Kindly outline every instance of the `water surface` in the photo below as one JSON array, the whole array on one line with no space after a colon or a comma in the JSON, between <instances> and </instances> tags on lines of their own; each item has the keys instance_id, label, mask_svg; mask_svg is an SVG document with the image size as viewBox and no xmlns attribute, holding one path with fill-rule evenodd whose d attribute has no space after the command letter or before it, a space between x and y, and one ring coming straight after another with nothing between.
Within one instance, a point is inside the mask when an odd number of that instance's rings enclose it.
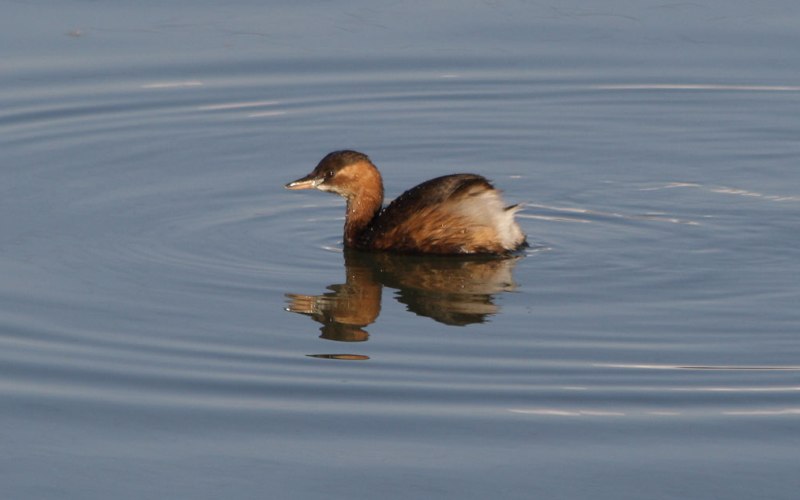
<instances>
[{"instance_id":1,"label":"water surface","mask_svg":"<svg viewBox=\"0 0 800 500\"><path fill-rule=\"evenodd\" d=\"M630 5L626 2L454 2L327 5L284 2L59 4L45 1L3 3L0 77L0 418L4 451L0 480L7 498L411 498L796 498L799 436L800 170L797 6L793 2ZM532 246L511 260L460 260L361 255L341 251L342 200L324 193L284 191L283 184L308 172L325 153L345 147L366 151L384 174L388 198L432 176L468 170L491 178L510 203L527 203L519 218Z\"/></svg>"}]
</instances>

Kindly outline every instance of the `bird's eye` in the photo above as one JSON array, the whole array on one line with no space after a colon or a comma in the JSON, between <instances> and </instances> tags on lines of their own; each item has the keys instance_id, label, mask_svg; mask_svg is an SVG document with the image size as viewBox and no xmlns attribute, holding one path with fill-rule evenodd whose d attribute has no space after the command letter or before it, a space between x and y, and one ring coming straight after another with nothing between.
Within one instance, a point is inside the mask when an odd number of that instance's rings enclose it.
<instances>
[{"instance_id":1,"label":"bird's eye","mask_svg":"<svg viewBox=\"0 0 800 500\"><path fill-rule=\"evenodd\" d=\"M331 179L334 175L334 171L332 170L330 170L326 172L325 177L327 179Z\"/></svg>"}]
</instances>

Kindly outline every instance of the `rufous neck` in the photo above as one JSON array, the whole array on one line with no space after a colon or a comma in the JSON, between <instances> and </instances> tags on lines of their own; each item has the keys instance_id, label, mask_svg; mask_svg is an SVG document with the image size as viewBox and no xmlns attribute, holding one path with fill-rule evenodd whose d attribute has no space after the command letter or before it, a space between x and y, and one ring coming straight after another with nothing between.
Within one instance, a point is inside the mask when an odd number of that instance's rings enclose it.
<instances>
[{"instance_id":1,"label":"rufous neck","mask_svg":"<svg viewBox=\"0 0 800 500\"><path fill-rule=\"evenodd\" d=\"M368 159L346 166L338 171L332 181L329 190L334 192L346 198L347 204L346 219L344 229L344 243L346 247L358 247L359 238L375 215L381 208L383 201L383 187L382 178L376 167Z\"/></svg>"},{"instance_id":2,"label":"rufous neck","mask_svg":"<svg viewBox=\"0 0 800 500\"><path fill-rule=\"evenodd\" d=\"M382 191L376 192L370 192L362 190L347 199L347 206L346 219L344 229L344 246L352 248L357 247L360 235L363 233L375 215L381 208L383 200Z\"/></svg>"}]
</instances>

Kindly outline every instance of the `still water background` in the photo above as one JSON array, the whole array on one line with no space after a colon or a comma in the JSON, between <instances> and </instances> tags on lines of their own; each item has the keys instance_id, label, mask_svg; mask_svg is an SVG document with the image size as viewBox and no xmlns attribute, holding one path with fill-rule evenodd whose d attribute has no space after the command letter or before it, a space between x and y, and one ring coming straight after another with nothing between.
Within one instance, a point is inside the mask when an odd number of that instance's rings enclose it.
<instances>
[{"instance_id":1,"label":"still water background","mask_svg":"<svg viewBox=\"0 0 800 500\"><path fill-rule=\"evenodd\" d=\"M800 487L800 283L800 29L800 7L793 1L688 3L607 1L273 2L42 2L1 2L0 45L0 478L4 498L795 498ZM491 177L510 203L527 203L519 219L533 246L518 259L487 264L351 259L341 251L342 200L324 193L284 191L281 185L308 172L326 152L344 147L364 150L383 171L389 198L432 176L468 170Z\"/></svg>"}]
</instances>

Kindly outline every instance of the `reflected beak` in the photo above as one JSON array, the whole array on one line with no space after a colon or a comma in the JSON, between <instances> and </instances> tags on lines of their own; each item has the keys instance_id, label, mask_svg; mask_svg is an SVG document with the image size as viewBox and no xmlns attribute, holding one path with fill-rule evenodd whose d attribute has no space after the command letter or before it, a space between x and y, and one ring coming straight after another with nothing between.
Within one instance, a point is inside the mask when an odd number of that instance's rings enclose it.
<instances>
[{"instance_id":1,"label":"reflected beak","mask_svg":"<svg viewBox=\"0 0 800 500\"><path fill-rule=\"evenodd\" d=\"M317 187L322 181L322 179L316 178L311 174L308 175L285 185L286 189L294 190L313 189Z\"/></svg>"}]
</instances>

